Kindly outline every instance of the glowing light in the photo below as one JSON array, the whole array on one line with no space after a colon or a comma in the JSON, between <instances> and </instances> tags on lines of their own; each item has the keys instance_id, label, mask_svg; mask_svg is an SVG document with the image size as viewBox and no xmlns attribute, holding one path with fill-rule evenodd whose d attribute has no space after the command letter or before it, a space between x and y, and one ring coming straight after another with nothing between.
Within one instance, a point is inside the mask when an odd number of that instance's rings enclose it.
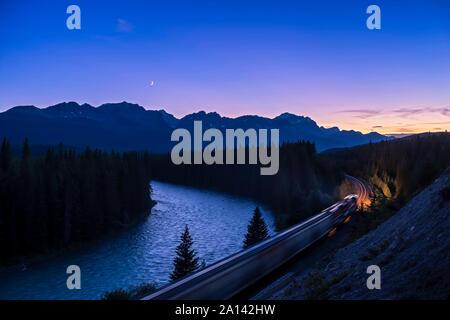
<instances>
[{"instance_id":1,"label":"glowing light","mask_svg":"<svg viewBox=\"0 0 450 320\"><path fill-rule=\"evenodd\" d=\"M336 233L337 229L338 228L334 228L328 233L327 237L331 237L332 236Z\"/></svg>"}]
</instances>

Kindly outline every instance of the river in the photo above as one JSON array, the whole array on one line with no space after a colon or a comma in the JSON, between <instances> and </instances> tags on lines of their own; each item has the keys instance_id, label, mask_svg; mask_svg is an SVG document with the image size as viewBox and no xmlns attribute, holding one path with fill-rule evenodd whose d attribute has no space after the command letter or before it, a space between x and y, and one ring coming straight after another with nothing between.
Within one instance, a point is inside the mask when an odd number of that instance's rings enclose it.
<instances>
[{"instance_id":1,"label":"river","mask_svg":"<svg viewBox=\"0 0 450 320\"><path fill-rule=\"evenodd\" d=\"M189 226L200 261L205 260L208 265L240 250L253 211L257 203L249 199L220 193L158 182L152 182L153 198L157 203L148 219L137 226L122 232L113 238L88 245L84 248L32 266L13 268L0 272L0 299L99 299L105 291L151 282L161 285L167 284L173 267L172 262L180 236L186 224ZM78 265L81 270L81 289L68 290L66 284L67 277L66 270L69 265ZM263 217L268 226L270 234L274 234L274 220L270 211L265 207L260 205Z\"/></svg>"}]
</instances>

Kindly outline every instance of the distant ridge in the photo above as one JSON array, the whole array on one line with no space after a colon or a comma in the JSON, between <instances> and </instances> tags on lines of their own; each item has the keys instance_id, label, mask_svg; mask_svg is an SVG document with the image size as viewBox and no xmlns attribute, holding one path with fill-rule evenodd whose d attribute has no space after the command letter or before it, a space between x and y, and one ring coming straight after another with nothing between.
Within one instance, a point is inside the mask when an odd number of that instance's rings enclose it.
<instances>
[{"instance_id":1,"label":"distant ridge","mask_svg":"<svg viewBox=\"0 0 450 320\"><path fill-rule=\"evenodd\" d=\"M86 104L81 105L75 102L64 102L41 109L34 106L20 106L14 107L0 114L0 137L5 137L15 143L21 143L27 136L32 144L49 145L54 145L61 142L74 147L83 147L87 146L109 150L125 151L130 150L157 152L169 152L171 147L170 135L175 128L185 128L192 131L194 120L202 120L204 130L214 127L223 130L241 128L245 130L249 128L259 129L263 128L270 129L276 128L280 129L280 138L281 142L308 140L315 143L318 151L334 148L340 148L384 140L389 138L375 132L366 134L356 131L341 130L336 127L329 128L319 127L316 122L308 117L296 115L291 113L284 113L272 119L255 115L246 115L235 118L223 117L215 112L207 113L203 111L190 114L178 119L164 110L148 110L137 104L125 102L117 103L106 103L96 107Z\"/></svg>"}]
</instances>

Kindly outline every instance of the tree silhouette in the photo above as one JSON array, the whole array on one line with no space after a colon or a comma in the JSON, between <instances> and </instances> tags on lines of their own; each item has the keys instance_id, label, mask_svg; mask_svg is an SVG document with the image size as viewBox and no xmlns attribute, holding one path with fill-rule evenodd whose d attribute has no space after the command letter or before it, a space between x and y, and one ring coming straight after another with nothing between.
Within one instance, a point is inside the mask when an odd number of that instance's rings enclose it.
<instances>
[{"instance_id":1,"label":"tree silhouette","mask_svg":"<svg viewBox=\"0 0 450 320\"><path fill-rule=\"evenodd\" d=\"M13 157L10 146L5 137L3 140L1 149L0 154L0 170L6 172L9 168L13 160Z\"/></svg>"},{"instance_id":2,"label":"tree silhouette","mask_svg":"<svg viewBox=\"0 0 450 320\"><path fill-rule=\"evenodd\" d=\"M148 155L131 152L120 154L115 153L109 154L103 151L86 149L84 153L76 153L71 150L66 150L61 143L56 152L52 146L48 149L45 156L33 156L33 148L26 139L20 156L12 154L9 142L4 138L0 150L0 264L19 256L59 252L72 244L84 242L97 238L101 235L114 233L145 218L149 213L154 203L150 197L148 161Z\"/></svg>"},{"instance_id":3,"label":"tree silhouette","mask_svg":"<svg viewBox=\"0 0 450 320\"><path fill-rule=\"evenodd\" d=\"M187 224L184 231L181 236L181 242L176 249L176 253L177 255L174 259L174 271L170 275L171 281L175 281L195 271L199 268L198 262L198 258L195 250L191 249L193 242L189 232Z\"/></svg>"},{"instance_id":4,"label":"tree silhouette","mask_svg":"<svg viewBox=\"0 0 450 320\"><path fill-rule=\"evenodd\" d=\"M247 228L247 234L246 234L243 246L244 249L265 239L268 237L268 233L267 226L265 222L262 217L261 212L257 206L254 211L253 216Z\"/></svg>"},{"instance_id":5,"label":"tree silhouette","mask_svg":"<svg viewBox=\"0 0 450 320\"><path fill-rule=\"evenodd\" d=\"M323 155L317 154L314 143L306 141L286 142L280 146L279 157L279 172L273 176L261 175L259 165L249 164L236 164L220 165L198 165L194 166L186 164L178 165L173 164L170 158L170 154L154 154L150 155L152 179L156 180L233 194L251 198L268 206L273 212L277 229L282 229L299 222L318 212L316 207L324 208L332 204L335 187L341 183L343 178L343 172L334 166L334 161L330 161ZM314 198L320 199L320 203L316 202L311 206L312 193L315 193ZM245 154L247 159L251 150L247 147Z\"/></svg>"}]
</instances>

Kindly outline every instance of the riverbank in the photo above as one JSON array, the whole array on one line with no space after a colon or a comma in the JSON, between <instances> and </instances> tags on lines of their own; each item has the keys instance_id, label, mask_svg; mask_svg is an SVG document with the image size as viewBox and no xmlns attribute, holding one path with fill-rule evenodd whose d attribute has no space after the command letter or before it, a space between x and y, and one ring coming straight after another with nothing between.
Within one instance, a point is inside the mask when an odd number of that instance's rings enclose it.
<instances>
[{"instance_id":1,"label":"riverbank","mask_svg":"<svg viewBox=\"0 0 450 320\"><path fill-rule=\"evenodd\" d=\"M23 256L14 257L0 263L0 272L14 270L24 271L29 267L38 264L56 259L64 255L77 253L87 248L86 247L95 245L111 239L123 232L125 232L142 223L149 217L153 208L158 203L151 199L151 207L148 212L144 212L129 223L127 224L122 224L121 227L116 230L112 231L107 234L100 235L95 239L84 242L80 242L74 243L64 248L47 253L39 253Z\"/></svg>"},{"instance_id":2,"label":"riverbank","mask_svg":"<svg viewBox=\"0 0 450 320\"><path fill-rule=\"evenodd\" d=\"M189 226L194 243L194 248L198 253L200 260L210 264L241 250L243 241L255 206L260 206L264 219L268 225L270 234L274 234L274 218L269 208L251 200L226 194L152 181L152 198L158 203L151 209L151 215L141 223L105 240L82 246L77 249L31 265L24 271L17 269L0 272L0 299L88 299L99 299L108 291L139 286L145 283L153 283L159 287L169 283L169 275L173 270L173 260L176 248L180 242L180 236L186 224ZM68 290L66 285L67 277L66 270L69 265L79 265L81 272L81 290Z\"/></svg>"}]
</instances>

